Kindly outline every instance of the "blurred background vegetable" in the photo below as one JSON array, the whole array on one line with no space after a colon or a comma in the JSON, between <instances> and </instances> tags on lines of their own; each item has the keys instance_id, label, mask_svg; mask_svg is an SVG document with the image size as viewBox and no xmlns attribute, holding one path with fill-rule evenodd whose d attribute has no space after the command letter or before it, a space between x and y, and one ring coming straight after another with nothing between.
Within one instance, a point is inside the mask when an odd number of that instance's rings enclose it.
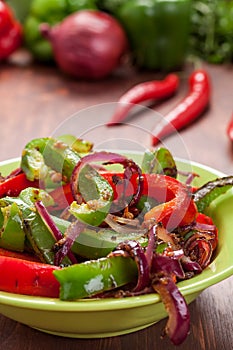
<instances>
[{"instance_id":1,"label":"blurred background vegetable","mask_svg":"<svg viewBox=\"0 0 233 350\"><path fill-rule=\"evenodd\" d=\"M16 0L5 0L13 9L15 14L24 26L24 43L35 59L44 62L54 61L54 56L50 42L42 37L39 28L40 24L45 22L52 26L60 22L69 15L77 11L93 9L103 11L117 19L125 31L129 43L130 53L130 61L135 68L158 71L170 71L182 68L188 56L197 57L205 61L216 64L221 64L233 61L233 0L127 0L25 0L20 2Z\"/></svg>"},{"instance_id":2,"label":"blurred background vegetable","mask_svg":"<svg viewBox=\"0 0 233 350\"><path fill-rule=\"evenodd\" d=\"M229 0L192 0L191 24L190 43L190 52L195 56L197 56L211 63L219 64L229 62L233 62L233 1Z\"/></svg>"},{"instance_id":3,"label":"blurred background vegetable","mask_svg":"<svg viewBox=\"0 0 233 350\"><path fill-rule=\"evenodd\" d=\"M5 2L9 4L13 10L15 15L20 22L22 23L25 19L28 14L29 10L32 0L25 0L21 1L17 0L6 0Z\"/></svg>"},{"instance_id":4,"label":"blurred background vegetable","mask_svg":"<svg viewBox=\"0 0 233 350\"><path fill-rule=\"evenodd\" d=\"M4 2L0 0L0 60L2 60L7 58L17 49L18 49L22 42L22 29L21 25L16 19L10 6Z\"/></svg>"},{"instance_id":5,"label":"blurred background vegetable","mask_svg":"<svg viewBox=\"0 0 233 350\"><path fill-rule=\"evenodd\" d=\"M50 42L42 37L39 27L41 23L47 23L52 26L60 22L71 13L84 9L96 9L95 0L32 0L31 3L28 14L24 22L24 38L26 47L31 51L33 55L37 60L47 62L52 61L54 57L52 49Z\"/></svg>"},{"instance_id":6,"label":"blurred background vegetable","mask_svg":"<svg viewBox=\"0 0 233 350\"><path fill-rule=\"evenodd\" d=\"M83 10L74 13L66 18L59 24L51 28L46 24L41 24L41 31L44 37L48 39L51 43L55 60L62 71L76 77L87 78L102 78L110 74L120 63L121 58L125 54L128 47L127 38L123 29L116 19L104 12L96 10Z\"/></svg>"},{"instance_id":7,"label":"blurred background vegetable","mask_svg":"<svg viewBox=\"0 0 233 350\"><path fill-rule=\"evenodd\" d=\"M163 1L155 0L130 0L126 1L118 0L105 0L99 2L104 10L107 10L117 18L123 26L128 36L131 47L133 61L137 67L154 70L162 70L169 71L181 67L184 62L187 52L191 4L191 0L167 0Z\"/></svg>"}]
</instances>

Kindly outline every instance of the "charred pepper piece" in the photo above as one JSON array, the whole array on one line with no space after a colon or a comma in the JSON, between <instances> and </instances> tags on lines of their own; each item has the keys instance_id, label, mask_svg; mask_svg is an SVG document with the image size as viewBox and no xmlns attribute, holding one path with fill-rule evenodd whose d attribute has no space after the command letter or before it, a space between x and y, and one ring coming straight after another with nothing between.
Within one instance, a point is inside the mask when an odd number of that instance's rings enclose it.
<instances>
[{"instance_id":1,"label":"charred pepper piece","mask_svg":"<svg viewBox=\"0 0 233 350\"><path fill-rule=\"evenodd\" d=\"M80 159L79 154L66 144L62 141L51 138L40 138L33 140L26 145L22 153L21 162L21 168L25 173L28 179L32 180L37 179L44 180L48 173L50 167L52 169L61 174L64 180L68 181L76 164Z\"/></svg>"},{"instance_id":2,"label":"charred pepper piece","mask_svg":"<svg viewBox=\"0 0 233 350\"><path fill-rule=\"evenodd\" d=\"M147 150L144 154L141 167L143 173L148 173L148 174L152 173L163 174L176 178L177 176L177 170L176 163L171 153L168 149L161 147L156 150Z\"/></svg>"},{"instance_id":3,"label":"charred pepper piece","mask_svg":"<svg viewBox=\"0 0 233 350\"><path fill-rule=\"evenodd\" d=\"M0 290L3 291L13 293L28 295L44 297L51 297L58 298L59 294L59 284L53 274L54 269L55 270L60 268L39 262L24 260L19 258L8 256L4 256L0 254L0 268L1 272L0 277Z\"/></svg>"},{"instance_id":4,"label":"charred pepper piece","mask_svg":"<svg viewBox=\"0 0 233 350\"><path fill-rule=\"evenodd\" d=\"M15 251L24 251L25 241L25 233L23 227L23 220L22 213L20 209L15 202L11 204L1 208L0 215L1 230L0 228L0 247L2 248L9 249Z\"/></svg>"},{"instance_id":5,"label":"charred pepper piece","mask_svg":"<svg viewBox=\"0 0 233 350\"><path fill-rule=\"evenodd\" d=\"M84 201L84 203L79 204L75 201L71 204L70 209L70 213L75 216L79 220L90 225L99 226L103 221L107 215L109 211L113 198L113 190L111 186L94 168L87 164L81 170L79 174L78 185L78 189Z\"/></svg>"},{"instance_id":6,"label":"charred pepper piece","mask_svg":"<svg viewBox=\"0 0 233 350\"><path fill-rule=\"evenodd\" d=\"M28 187L38 187L39 184L38 181L31 181L27 179L25 174L19 170L19 173L17 169L16 174L13 173L8 176L0 181L0 198L4 197L5 196L14 196L14 197L18 196L20 192L24 189Z\"/></svg>"},{"instance_id":7,"label":"charred pepper piece","mask_svg":"<svg viewBox=\"0 0 233 350\"><path fill-rule=\"evenodd\" d=\"M211 203L214 200L221 195L227 192L233 185L233 176L225 176L227 177L218 178L212 181L210 181L205 184L194 192L194 201L196 205L197 205L198 211L202 213Z\"/></svg>"}]
</instances>

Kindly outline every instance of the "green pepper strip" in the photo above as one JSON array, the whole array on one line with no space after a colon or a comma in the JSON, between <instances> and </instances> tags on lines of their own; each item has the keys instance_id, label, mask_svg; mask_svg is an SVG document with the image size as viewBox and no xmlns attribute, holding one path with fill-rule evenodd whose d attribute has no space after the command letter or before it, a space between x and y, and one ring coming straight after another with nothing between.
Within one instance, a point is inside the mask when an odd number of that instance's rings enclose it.
<instances>
[{"instance_id":1,"label":"green pepper strip","mask_svg":"<svg viewBox=\"0 0 233 350\"><path fill-rule=\"evenodd\" d=\"M233 176L227 176L225 177L216 179L208 182L194 192L194 200L197 206L199 212L204 212L205 209L210 205L212 201L219 197L221 195L227 192L233 185Z\"/></svg>"},{"instance_id":2,"label":"green pepper strip","mask_svg":"<svg viewBox=\"0 0 233 350\"><path fill-rule=\"evenodd\" d=\"M0 222L1 226L0 233L0 248L10 249L16 251L23 251L25 244L25 233L23 227L23 220L22 213L20 209L15 202L5 207L1 208L0 213Z\"/></svg>"},{"instance_id":3,"label":"green pepper strip","mask_svg":"<svg viewBox=\"0 0 233 350\"><path fill-rule=\"evenodd\" d=\"M145 152L142 160L142 164L141 168L143 173L148 173L146 174L152 173L163 174L176 178L177 176L177 170L176 163L172 155L168 149L161 147L154 151L150 150L149 150Z\"/></svg>"},{"instance_id":4,"label":"green pepper strip","mask_svg":"<svg viewBox=\"0 0 233 350\"><path fill-rule=\"evenodd\" d=\"M92 260L82 263L73 265L59 270L55 270L53 273L55 277L60 283L60 299L65 300L73 300L93 296L108 290L114 289L130 282L134 282L137 278L137 266L133 259L127 257L115 256L105 258L101 258L97 260Z\"/></svg>"},{"instance_id":5,"label":"green pepper strip","mask_svg":"<svg viewBox=\"0 0 233 350\"><path fill-rule=\"evenodd\" d=\"M78 182L79 191L84 199L85 203L78 204L75 200L70 206L70 213L78 219L83 222L93 226L99 226L103 222L109 211L113 198L113 190L111 186L108 181L103 178L94 168L89 165L85 165L81 170L79 175Z\"/></svg>"},{"instance_id":6,"label":"green pepper strip","mask_svg":"<svg viewBox=\"0 0 233 350\"><path fill-rule=\"evenodd\" d=\"M39 215L36 210L34 203L37 200L47 200L48 194L41 190L36 189L32 188L27 188L21 192L19 198L10 197L6 197L0 200L0 207L5 207L11 205L16 205L22 214L23 222L23 228L30 246L35 252L41 261L53 265L54 263L54 252L53 248L56 240ZM12 235L8 235L8 246L14 247L14 238ZM68 265L72 263L66 256L62 263ZM47 203L51 204L50 199Z\"/></svg>"},{"instance_id":7,"label":"green pepper strip","mask_svg":"<svg viewBox=\"0 0 233 350\"><path fill-rule=\"evenodd\" d=\"M62 141L51 138L40 138L33 140L26 145L22 153L21 162L21 167L24 172L29 180L44 180L48 174L50 168L62 174L63 178L67 181L69 180L72 173L74 167L80 159L79 154L66 144Z\"/></svg>"}]
</instances>

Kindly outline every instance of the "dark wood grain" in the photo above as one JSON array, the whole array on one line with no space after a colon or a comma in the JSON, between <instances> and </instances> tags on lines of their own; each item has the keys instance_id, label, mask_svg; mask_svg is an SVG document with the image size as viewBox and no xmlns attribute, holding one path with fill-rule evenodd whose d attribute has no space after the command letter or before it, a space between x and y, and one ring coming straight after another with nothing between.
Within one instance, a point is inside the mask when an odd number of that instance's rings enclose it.
<instances>
[{"instance_id":1,"label":"dark wood grain","mask_svg":"<svg viewBox=\"0 0 233 350\"><path fill-rule=\"evenodd\" d=\"M138 82L161 77L158 73L137 72L126 67L116 72L114 76L104 80L92 82L75 80L63 75L53 66L42 66L34 64L22 64L21 60L19 64L2 64L0 72L0 161L10 158L20 156L23 146L33 138L50 135L70 116L87 108L104 103L116 102L122 93ZM191 159L215 168L227 174L233 174L233 154L232 146L226 136L226 126L233 112L233 66L216 66L204 65L210 74L213 88L213 95L209 110L189 127L185 129L180 133L186 152ZM160 335L166 321L166 319L144 330L127 335L117 337L95 340L90 340L62 338L40 332L0 316L0 349L15 350L42 350L46 349L55 350L91 349L100 350L117 350L132 349L137 350L174 349L168 339L161 339ZM227 350L232 349L233 339L233 305L232 300L233 278L228 279L206 290L190 305L191 319L191 332L186 341L179 348L183 350ZM156 105L152 108L162 114L170 110L184 95L187 90L187 79L190 67L181 74L181 85L178 93L168 101ZM147 109L144 113L140 113L128 122L150 130L153 126L154 120ZM126 135L137 138L140 133L137 128L124 131L124 127L117 131L118 135ZM178 155L180 151L177 146L177 136L172 136L166 142L169 147L174 148ZM97 125L101 119L98 114L93 116L93 124ZM80 119L80 127L87 121ZM96 128L97 133L101 133L103 129Z\"/></svg>"}]
</instances>

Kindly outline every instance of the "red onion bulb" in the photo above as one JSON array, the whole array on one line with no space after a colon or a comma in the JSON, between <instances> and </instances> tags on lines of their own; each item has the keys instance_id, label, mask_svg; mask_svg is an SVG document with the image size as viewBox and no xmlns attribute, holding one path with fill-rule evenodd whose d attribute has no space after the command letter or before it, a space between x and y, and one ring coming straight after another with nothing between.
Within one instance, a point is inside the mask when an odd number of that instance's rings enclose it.
<instances>
[{"instance_id":1,"label":"red onion bulb","mask_svg":"<svg viewBox=\"0 0 233 350\"><path fill-rule=\"evenodd\" d=\"M126 34L117 20L108 14L97 10L81 10L68 16L60 23L51 28L48 24L41 24L40 28L42 35L50 41L54 52L54 58L61 70L75 77L97 79L102 78L108 75L120 64L122 56L127 52L128 44Z\"/></svg>"}]
</instances>

